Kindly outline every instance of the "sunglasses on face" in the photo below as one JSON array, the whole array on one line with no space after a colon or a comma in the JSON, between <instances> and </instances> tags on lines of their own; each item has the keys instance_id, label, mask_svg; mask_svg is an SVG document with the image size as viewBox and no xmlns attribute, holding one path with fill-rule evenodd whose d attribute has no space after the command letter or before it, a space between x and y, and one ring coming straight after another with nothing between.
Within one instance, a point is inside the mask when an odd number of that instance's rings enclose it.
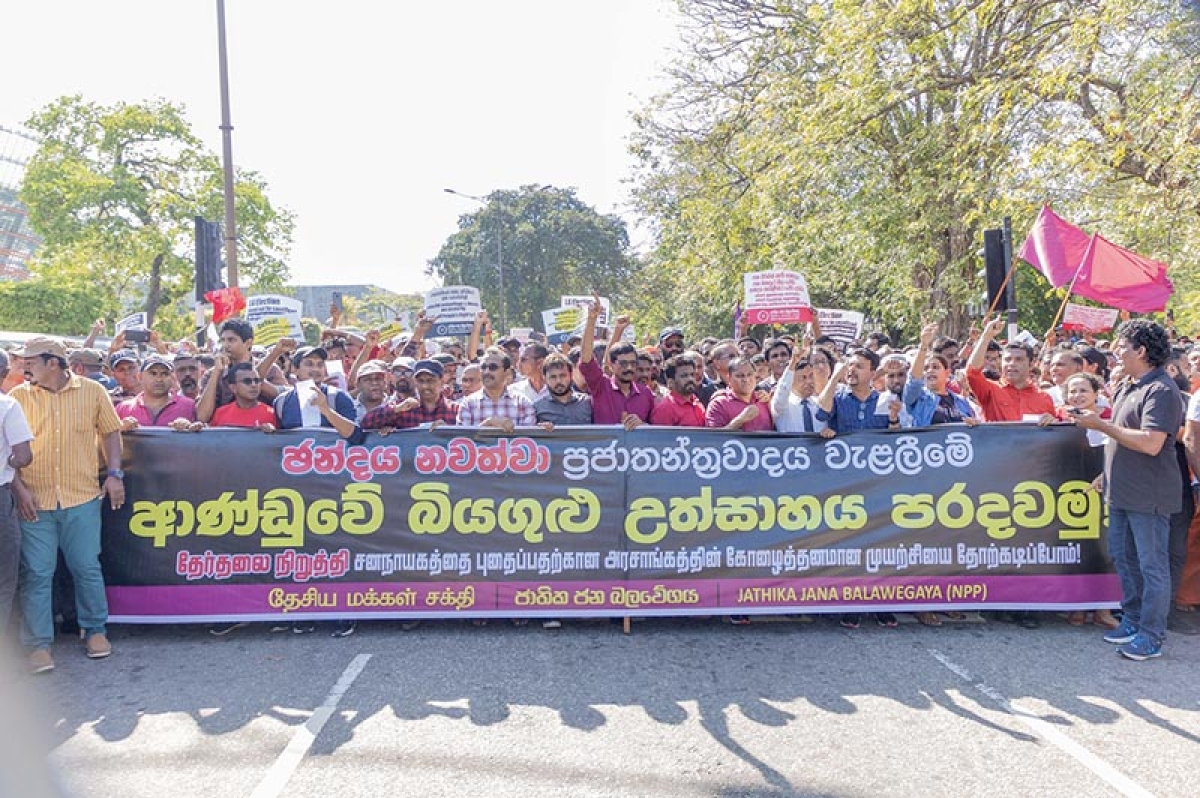
<instances>
[{"instance_id":1,"label":"sunglasses on face","mask_svg":"<svg viewBox=\"0 0 1200 798\"><path fill-rule=\"evenodd\" d=\"M238 380L239 383L243 385L257 385L262 382L261 378L243 378Z\"/></svg>"},{"instance_id":2,"label":"sunglasses on face","mask_svg":"<svg viewBox=\"0 0 1200 798\"><path fill-rule=\"evenodd\" d=\"M480 364L480 369L484 371L502 371L504 367L499 363L490 362L492 363L484 363Z\"/></svg>"}]
</instances>

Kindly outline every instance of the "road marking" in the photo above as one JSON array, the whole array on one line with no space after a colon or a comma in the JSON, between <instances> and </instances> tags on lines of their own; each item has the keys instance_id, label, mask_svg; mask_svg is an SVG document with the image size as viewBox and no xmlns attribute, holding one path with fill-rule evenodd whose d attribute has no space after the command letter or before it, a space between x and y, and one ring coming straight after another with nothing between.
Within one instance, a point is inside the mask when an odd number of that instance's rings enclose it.
<instances>
[{"instance_id":1,"label":"road marking","mask_svg":"<svg viewBox=\"0 0 1200 798\"><path fill-rule=\"evenodd\" d=\"M1040 718L1034 713L1017 705L995 689L985 683L975 680L966 669L935 649L927 649L931 656L949 670L971 685L1023 724L1032 732L1046 742L1055 746L1082 764L1120 793L1131 798L1154 798L1154 794L1144 788L1101 758L1094 754L1050 724Z\"/></svg>"},{"instance_id":2,"label":"road marking","mask_svg":"<svg viewBox=\"0 0 1200 798\"><path fill-rule=\"evenodd\" d=\"M331 690L323 703L302 726L298 728L288 745L276 760L252 794L250 798L274 798L281 795L288 781L339 704L341 699L364 669L372 655L359 653L349 664Z\"/></svg>"}]
</instances>

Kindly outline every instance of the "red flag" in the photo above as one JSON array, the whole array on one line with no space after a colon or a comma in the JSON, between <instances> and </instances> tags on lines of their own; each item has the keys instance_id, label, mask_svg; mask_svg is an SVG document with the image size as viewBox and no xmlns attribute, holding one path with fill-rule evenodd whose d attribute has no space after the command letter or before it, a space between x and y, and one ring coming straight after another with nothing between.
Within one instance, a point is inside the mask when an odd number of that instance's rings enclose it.
<instances>
[{"instance_id":1,"label":"red flag","mask_svg":"<svg viewBox=\"0 0 1200 798\"><path fill-rule=\"evenodd\" d=\"M213 324L219 324L225 320L239 315L247 306L246 300L237 286L230 288L224 288L208 292L203 297L213 305Z\"/></svg>"},{"instance_id":2,"label":"red flag","mask_svg":"<svg viewBox=\"0 0 1200 798\"><path fill-rule=\"evenodd\" d=\"M1162 311L1173 291L1173 285L1167 277L1165 264L1143 257L1110 242L1098 234L1092 237L1081 264L1074 284L1073 293L1107 305L1132 312L1143 313Z\"/></svg>"},{"instance_id":3,"label":"red flag","mask_svg":"<svg viewBox=\"0 0 1200 798\"><path fill-rule=\"evenodd\" d=\"M1069 284L1075 275L1088 247L1089 237L1084 231L1061 218L1046 205L1041 210L1018 256L1032 265L1045 275L1055 288Z\"/></svg>"}]
</instances>

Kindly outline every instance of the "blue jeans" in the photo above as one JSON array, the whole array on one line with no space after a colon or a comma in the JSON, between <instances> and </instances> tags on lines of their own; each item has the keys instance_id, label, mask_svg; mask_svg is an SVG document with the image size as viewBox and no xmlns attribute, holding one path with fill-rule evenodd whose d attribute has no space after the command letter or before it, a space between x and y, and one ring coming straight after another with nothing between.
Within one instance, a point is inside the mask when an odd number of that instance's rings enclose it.
<instances>
[{"instance_id":1,"label":"blue jeans","mask_svg":"<svg viewBox=\"0 0 1200 798\"><path fill-rule=\"evenodd\" d=\"M1169 516L1148 513L1127 511L1110 506L1109 513L1108 538L1109 551L1117 571L1122 589L1122 608L1125 618L1156 641L1163 641L1166 631L1167 618L1172 599L1168 548L1169 532Z\"/></svg>"},{"instance_id":2,"label":"blue jeans","mask_svg":"<svg viewBox=\"0 0 1200 798\"><path fill-rule=\"evenodd\" d=\"M39 509L37 522L21 521L22 540L20 578L20 591L23 607L22 644L28 649L48 648L54 640L54 628L52 604L52 584L57 561L57 552L60 547L74 581L78 622L85 635L106 633L108 607L99 559L101 547L101 499L97 498L84 504L64 509L49 510Z\"/></svg>"}]
</instances>

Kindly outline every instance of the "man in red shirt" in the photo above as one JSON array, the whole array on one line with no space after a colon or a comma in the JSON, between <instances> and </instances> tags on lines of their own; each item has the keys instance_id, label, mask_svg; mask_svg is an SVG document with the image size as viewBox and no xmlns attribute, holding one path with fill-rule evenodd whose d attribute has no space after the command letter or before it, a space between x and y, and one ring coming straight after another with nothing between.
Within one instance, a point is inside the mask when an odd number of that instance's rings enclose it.
<instances>
[{"instance_id":1,"label":"man in red shirt","mask_svg":"<svg viewBox=\"0 0 1200 798\"><path fill-rule=\"evenodd\" d=\"M217 355L219 361L214 369L214 375L224 373L226 382L233 394L234 401L216 409L212 416L211 425L217 427L244 427L261 429L265 432L274 432L277 427L277 419L271 406L259 401L262 380L251 362L237 362L225 372L225 355Z\"/></svg>"},{"instance_id":2,"label":"man in red shirt","mask_svg":"<svg viewBox=\"0 0 1200 798\"><path fill-rule=\"evenodd\" d=\"M1004 347L1001 360L1001 378L998 382L987 378L982 371L988 345L1005 324L1003 317L998 317L985 327L967 365L967 378L972 392L981 405L984 420L988 422L1038 420L1043 414L1055 412L1052 398L1037 388L1032 377L1033 355L1031 348L1023 343L1010 342Z\"/></svg>"},{"instance_id":3,"label":"man in red shirt","mask_svg":"<svg viewBox=\"0 0 1200 798\"><path fill-rule=\"evenodd\" d=\"M693 359L685 355L677 355L669 359L664 366L663 372L666 376L669 392L654 408L651 414L651 423L658 426L703 427L705 423L705 409L695 394L698 386L696 365Z\"/></svg>"}]
</instances>

